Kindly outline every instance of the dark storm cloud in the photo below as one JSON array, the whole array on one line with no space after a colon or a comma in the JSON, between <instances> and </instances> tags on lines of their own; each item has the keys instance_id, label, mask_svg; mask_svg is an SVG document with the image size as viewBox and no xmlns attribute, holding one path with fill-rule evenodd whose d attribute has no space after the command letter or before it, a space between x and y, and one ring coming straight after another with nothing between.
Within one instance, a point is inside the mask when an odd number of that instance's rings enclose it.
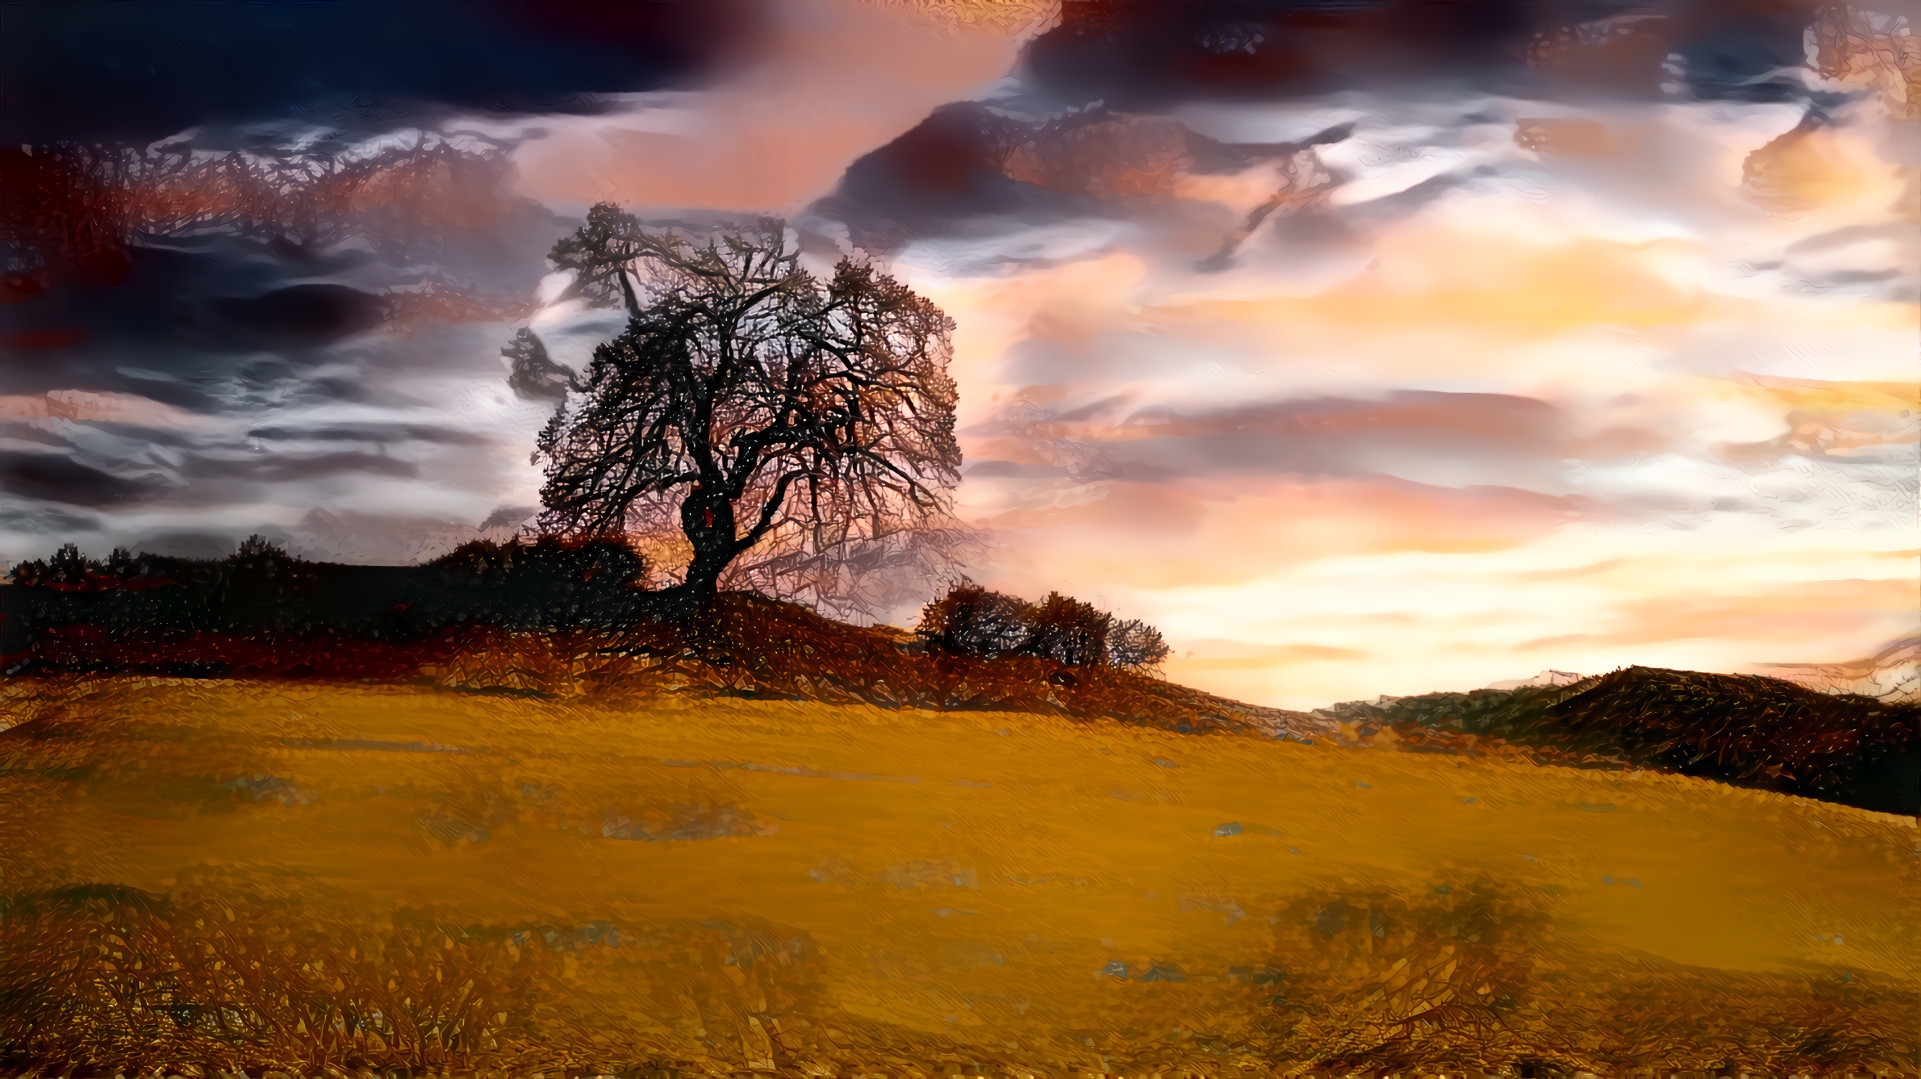
<instances>
[{"instance_id":1,"label":"dark storm cloud","mask_svg":"<svg viewBox=\"0 0 1921 1079\"><path fill-rule=\"evenodd\" d=\"M1717 20L1699 19L1694 32L1678 35L1674 45L1688 86L1700 98L1758 102L1795 101L1808 97L1794 82L1774 77L1776 71L1804 62L1803 33L1810 20L1810 12L1789 10ZM1828 99L1826 95L1814 95L1817 104Z\"/></svg>"},{"instance_id":2,"label":"dark storm cloud","mask_svg":"<svg viewBox=\"0 0 1921 1079\"><path fill-rule=\"evenodd\" d=\"M134 499L141 491L140 484L82 464L62 453L0 452L0 494L91 508L125 503Z\"/></svg>"},{"instance_id":3,"label":"dark storm cloud","mask_svg":"<svg viewBox=\"0 0 1921 1079\"><path fill-rule=\"evenodd\" d=\"M377 453L345 451L304 456L251 454L235 458L203 457L193 462L188 472L189 488L210 504L228 500L242 492L230 488L222 490L216 481L228 480L241 481L248 485L309 482L321 479L359 474L404 478L410 478L421 474L417 463Z\"/></svg>"},{"instance_id":4,"label":"dark storm cloud","mask_svg":"<svg viewBox=\"0 0 1921 1079\"><path fill-rule=\"evenodd\" d=\"M650 90L700 77L750 46L754 31L749 5L733 0L669 3L610 0L399 0L389 3L325 2L8 2L0 13L0 144L74 139L142 143L190 128L296 122L356 133L431 125L450 113L583 113L597 110L594 95Z\"/></svg>"},{"instance_id":5,"label":"dark storm cloud","mask_svg":"<svg viewBox=\"0 0 1921 1079\"><path fill-rule=\"evenodd\" d=\"M105 531L115 543L137 538L127 531L141 514L186 512L228 519L234 538L257 528L261 507L310 505L315 490L435 479L441 491L481 486L526 449L503 449L490 426L463 426L464 398L505 378L498 355L514 305L524 307L545 268L542 254L559 230L546 210L503 190L461 191L471 224L420 215L387 221L365 214L331 243L305 245L235 225L171 236L138 236L127 247L126 274L116 282L62 279L22 302L0 305L0 393L17 410L0 434L15 450L0 463L0 500L15 504L0 526L22 534L61 535ZM88 521L79 510L110 508L112 517Z\"/></svg>"},{"instance_id":6,"label":"dark storm cloud","mask_svg":"<svg viewBox=\"0 0 1921 1079\"><path fill-rule=\"evenodd\" d=\"M1653 4L1460 0L1448 3L1285 0L1114 2L1069 4L1062 25L1028 44L1015 78L993 100L944 105L907 133L852 163L835 192L812 206L813 214L845 224L850 242L873 252L895 252L918 239L972 237L1071 218L1143 221L1142 205L1178 201L1182 178L1233 172L1266 162L1313 161L1313 148L1342 142L1358 127L1350 122L1293 143L1235 143L1205 136L1173 118L1182 108L1334 101L1345 92L1367 92L1374 104L1465 101L1479 94L1564 103L1718 100L1803 103L1815 116L1847 99L1843 93L1810 90L1796 69L1805 62L1802 38L1817 9L1809 0L1768 5L1742 0L1666 0ZM1345 212L1358 229L1407 212L1481 178L1471 175L1437 175L1373 204ZM1464 113L1443 121L1419 120L1425 149L1448 145L1489 118ZM1281 190L1204 267L1222 268L1277 205L1308 192ZM1649 162L1650 185L1671 183L1657 162ZM1361 122L1362 133L1379 136L1380 123Z\"/></svg>"},{"instance_id":7,"label":"dark storm cloud","mask_svg":"<svg viewBox=\"0 0 1921 1079\"><path fill-rule=\"evenodd\" d=\"M1550 490L1560 487L1560 465L1570 457L1597 460L1652 449L1661 441L1649 432L1614 430L1592 439L1576 437L1560 409L1535 398L1505 394L1395 391L1375 399L1328 397L1196 411L1149 409L1121 415L1107 408L1079 409L1051 416L1026 410L1001 422L1011 443L1048 462L1051 468L992 459L977 461L969 475L1032 479L1070 477L1081 482L1103 479L1154 482L1254 474L1294 474L1345 477L1386 476L1449 487L1484 485Z\"/></svg>"},{"instance_id":8,"label":"dark storm cloud","mask_svg":"<svg viewBox=\"0 0 1921 1079\"><path fill-rule=\"evenodd\" d=\"M152 506L216 508L271 498L277 485L296 488L321 481L353 481L356 477L419 478L429 469L422 461L446 450L468 455L501 448L500 438L443 424L403 422L281 422L243 428L229 423L210 430L190 431L90 419L84 422L38 426L17 421L0 424L0 436L15 444L28 443L45 447L45 451L20 449L0 454L0 495L42 503L42 510ZM443 464L437 470L451 477L460 471Z\"/></svg>"},{"instance_id":9,"label":"dark storm cloud","mask_svg":"<svg viewBox=\"0 0 1921 1079\"><path fill-rule=\"evenodd\" d=\"M920 235L945 233L971 218L1004 217L1036 223L1061 217L1108 213L1097 201L1072 192L1060 192L1008 175L1006 155L1022 139L1024 125L1002 117L974 101L943 105L908 132L850 164L835 192L814 206L815 213L847 223L855 243L870 250L892 250Z\"/></svg>"},{"instance_id":10,"label":"dark storm cloud","mask_svg":"<svg viewBox=\"0 0 1921 1079\"><path fill-rule=\"evenodd\" d=\"M36 503L0 502L0 528L39 536L58 537L79 534L99 527L99 519L91 515L78 514L63 508ZM47 550L34 550L33 554L44 556ZM221 553L232 548L229 544Z\"/></svg>"},{"instance_id":11,"label":"dark storm cloud","mask_svg":"<svg viewBox=\"0 0 1921 1079\"><path fill-rule=\"evenodd\" d=\"M327 267L311 267L276 256L267 243L231 236L205 236L187 240L142 244L129 250L129 276L117 285L83 282L66 284L28 302L0 306L0 341L22 337L31 340L60 335L68 344L34 351L32 363L16 353L0 372L0 393L35 394L59 389L134 392L195 412L221 411L231 404L231 394L253 374L270 374L271 382L316 363L324 346L379 324L382 308L379 296L344 285L298 282L312 268L341 269L352 260L334 259ZM275 357L261 371L263 352Z\"/></svg>"},{"instance_id":12,"label":"dark storm cloud","mask_svg":"<svg viewBox=\"0 0 1921 1079\"><path fill-rule=\"evenodd\" d=\"M1166 118L1129 116L1099 106L1052 116L1030 116L978 102L959 102L940 107L909 131L851 163L833 194L813 204L811 213L846 224L853 243L872 251L893 251L919 237L965 234L974 222L996 218L1008 224L1039 224L1071 217L1122 218L1142 202L1170 194L1182 176L1228 173L1344 140L1355 125L1340 124L1296 142L1236 144L1213 139Z\"/></svg>"},{"instance_id":13,"label":"dark storm cloud","mask_svg":"<svg viewBox=\"0 0 1921 1079\"><path fill-rule=\"evenodd\" d=\"M225 347L266 349L319 347L379 325L387 311L381 297L338 284L302 284L272 290L252 296L219 298L211 306L210 328Z\"/></svg>"},{"instance_id":14,"label":"dark storm cloud","mask_svg":"<svg viewBox=\"0 0 1921 1079\"><path fill-rule=\"evenodd\" d=\"M267 425L250 429L247 433L250 438L272 441L341 441L383 444L407 441L418 441L460 446L494 445L495 439L484 434L437 425L356 423L320 425L309 427Z\"/></svg>"},{"instance_id":15,"label":"dark storm cloud","mask_svg":"<svg viewBox=\"0 0 1921 1079\"><path fill-rule=\"evenodd\" d=\"M428 327L448 316L489 319L487 310L446 300L527 297L546 269L542 254L562 228L551 213L503 188L504 177L487 173L488 190L450 187L441 203L430 199L403 218L364 213L331 245L301 245L275 232L229 227L170 236L135 238L125 249L126 274L115 281L75 279L57 281L23 301L0 306L0 394L35 394L61 389L138 393L191 411L218 413L251 394L277 395L306 379L306 392L341 398L358 398L363 390L327 368L339 355L339 346L394 320L400 333ZM450 203L473 222L436 220L429 214Z\"/></svg>"},{"instance_id":16,"label":"dark storm cloud","mask_svg":"<svg viewBox=\"0 0 1921 1079\"><path fill-rule=\"evenodd\" d=\"M1420 0L1205 0L1193 3L1118 2L1072 5L1064 24L1032 43L1026 54L1026 74L1033 87L1071 103L1098 100L1126 110L1156 109L1194 101L1273 100L1353 89L1467 84L1488 91L1529 96L1606 93L1649 97L1658 95L1670 55L1682 58L1682 78L1697 97L1781 101L1805 94L1793 82L1772 78L1776 70L1802 61L1802 33L1819 5L1805 0L1776 4L1678 0L1649 4L1596 0L1538 3L1498 0L1433 3Z\"/></svg>"}]
</instances>

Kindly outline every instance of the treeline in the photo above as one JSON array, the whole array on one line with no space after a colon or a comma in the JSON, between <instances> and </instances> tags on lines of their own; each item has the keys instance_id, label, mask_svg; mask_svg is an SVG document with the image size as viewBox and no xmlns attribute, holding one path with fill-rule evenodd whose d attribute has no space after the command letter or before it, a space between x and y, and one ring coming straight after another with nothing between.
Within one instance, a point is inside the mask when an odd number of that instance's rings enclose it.
<instances>
[{"instance_id":1,"label":"treeline","mask_svg":"<svg viewBox=\"0 0 1921 1079\"><path fill-rule=\"evenodd\" d=\"M1106 666L1137 672L1158 670L1170 652L1159 630L1138 620L1121 619L1081 601L1054 591L1037 605L1007 594L990 591L965 578L941 597L925 606L916 634L927 646L956 654L992 659L1006 655L1048 658L1067 666Z\"/></svg>"},{"instance_id":2,"label":"treeline","mask_svg":"<svg viewBox=\"0 0 1921 1079\"><path fill-rule=\"evenodd\" d=\"M199 634L272 635L337 635L411 641L463 623L483 623L514 632L555 632L617 628L647 609L647 562L619 540L565 541L547 537L525 542L473 542L420 566L360 566L306 561L255 535L225 559L191 559L116 550L105 559L91 559L69 544L49 559L24 562L13 568L11 605L35 631L92 625L120 637L163 638Z\"/></svg>"},{"instance_id":3,"label":"treeline","mask_svg":"<svg viewBox=\"0 0 1921 1079\"><path fill-rule=\"evenodd\" d=\"M116 550L105 559L90 558L71 544L47 558L14 566L4 608L40 638L69 637L61 655L87 650L95 642L161 642L216 638L237 642L300 639L361 639L409 645L470 625L531 634L619 633L676 617L661 592L649 589L650 566L642 555L618 539L567 541L552 537L497 542L475 540L421 566L361 566L307 561L256 535L224 559L192 559ZM1141 673L1157 671L1169 652L1158 630L1137 620L1121 619L1057 592L1035 605L964 581L925 608L917 635L930 650L989 660L1012 656L1048 659L1070 667L1101 667Z\"/></svg>"}]
</instances>

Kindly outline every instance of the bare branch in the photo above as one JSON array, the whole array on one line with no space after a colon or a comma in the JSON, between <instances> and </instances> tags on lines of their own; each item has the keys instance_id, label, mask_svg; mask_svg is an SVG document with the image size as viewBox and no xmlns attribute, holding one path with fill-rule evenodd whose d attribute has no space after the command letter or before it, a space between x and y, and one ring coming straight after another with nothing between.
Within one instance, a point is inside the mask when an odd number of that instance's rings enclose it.
<instances>
[{"instance_id":1,"label":"bare branch","mask_svg":"<svg viewBox=\"0 0 1921 1079\"><path fill-rule=\"evenodd\" d=\"M844 594L840 580L871 565L898 571L950 552L947 493L957 481L960 456L954 433L955 388L946 371L952 322L933 304L869 267L846 261L825 282L802 270L779 222L719 232L698 245L672 232L650 231L612 206L596 206L587 226L554 247L555 264L574 271L580 292L603 303L617 290L631 317L626 331L597 350L573 408L562 407L540 441L547 472L543 526L570 533L617 531L688 550L685 588L711 592L722 576L789 595ZM924 533L931 542L909 543L900 538Z\"/></svg>"}]
</instances>

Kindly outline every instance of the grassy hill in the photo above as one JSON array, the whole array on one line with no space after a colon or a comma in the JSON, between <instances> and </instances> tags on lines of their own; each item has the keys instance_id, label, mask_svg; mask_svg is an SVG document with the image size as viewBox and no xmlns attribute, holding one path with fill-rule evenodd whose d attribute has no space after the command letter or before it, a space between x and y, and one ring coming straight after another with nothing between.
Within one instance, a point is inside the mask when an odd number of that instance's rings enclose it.
<instances>
[{"instance_id":1,"label":"grassy hill","mask_svg":"<svg viewBox=\"0 0 1921 1079\"><path fill-rule=\"evenodd\" d=\"M1776 678L1631 667L1565 685L1428 694L1376 702L1350 702L1325 710L1325 717L1344 724L1351 741L1370 745L1411 735L1418 746L1437 732L1452 732L1540 751L1543 758L1573 764L1608 764L1654 768L1896 813L1921 813L1921 704L1822 693Z\"/></svg>"},{"instance_id":2,"label":"grassy hill","mask_svg":"<svg viewBox=\"0 0 1921 1079\"><path fill-rule=\"evenodd\" d=\"M113 590L93 594L17 588L48 608L62 601L78 609L51 619L41 610L25 668L37 674L112 673L250 677L327 683L368 681L516 689L534 695L565 694L590 686L618 686L623 694L748 697L1033 712L1189 730L1260 730L1308 735L1324 727L1304 714L1249 705L1111 666L1074 666L1035 656L980 657L925 649L912 633L886 626L857 627L751 593L722 593L706 616L697 620L624 611L618 628L553 628L534 618L506 620L520 629L433 614L417 625L372 625L354 633L211 617L152 626L83 609L123 597ZM397 611L448 604L463 594L457 590L432 602L398 604ZM505 604L478 589L488 606L539 607L525 595ZM413 588L406 568L371 567ZM361 605L375 609L399 595L419 595L402 588ZM633 593L623 598L642 608L649 594Z\"/></svg>"},{"instance_id":3,"label":"grassy hill","mask_svg":"<svg viewBox=\"0 0 1921 1079\"><path fill-rule=\"evenodd\" d=\"M1774 1073L1921 1069L1921 845L1914 820L1671 775L1573 770L1495 759L1374 753L1216 731L1194 733L986 709L947 711L602 690L548 698L413 687L117 677L7 683L0 754L0 1049L13 1069L401 1067L597 1073L651 1069L827 1075L1449 1071L1549 1074L1653 1067Z\"/></svg>"}]
</instances>

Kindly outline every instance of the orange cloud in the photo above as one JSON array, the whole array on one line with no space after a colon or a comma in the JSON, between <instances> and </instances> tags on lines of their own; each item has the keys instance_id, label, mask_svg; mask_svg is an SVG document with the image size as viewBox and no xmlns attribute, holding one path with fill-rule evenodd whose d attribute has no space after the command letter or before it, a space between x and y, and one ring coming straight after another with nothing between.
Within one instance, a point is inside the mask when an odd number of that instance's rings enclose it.
<instances>
[{"instance_id":1,"label":"orange cloud","mask_svg":"<svg viewBox=\"0 0 1921 1079\"><path fill-rule=\"evenodd\" d=\"M1635 646L1698 639L1730 639L1793 646L1811 637L1842 637L1884 624L1888 615L1921 611L1921 582L1911 578L1788 582L1758 595L1684 594L1642 597L1618 602L1604 631L1559 635L1520 643L1516 650L1565 649L1572 644L1587 647Z\"/></svg>"},{"instance_id":2,"label":"orange cloud","mask_svg":"<svg viewBox=\"0 0 1921 1079\"><path fill-rule=\"evenodd\" d=\"M1147 590L1229 585L1253 580L1316 559L1402 552L1488 552L1514 547L1545 536L1581 512L1579 501L1505 488L1453 490L1387 480L1329 479L1283 476L1255 478L1240 484L1186 484L1114 483L1079 502L1007 509L980 521L1000 539L1009 571L1028 591L1045 590L1047 580L1067 580L1086 591L1109 581Z\"/></svg>"},{"instance_id":3,"label":"orange cloud","mask_svg":"<svg viewBox=\"0 0 1921 1079\"><path fill-rule=\"evenodd\" d=\"M1241 643L1228 640L1205 640L1194 642L1194 651L1204 654L1208 658L1182 658L1171 661L1184 672L1235 671L1253 671L1319 661L1360 662L1371 658L1368 652L1358 649L1309 644L1293 644L1251 648Z\"/></svg>"},{"instance_id":4,"label":"orange cloud","mask_svg":"<svg viewBox=\"0 0 1921 1079\"><path fill-rule=\"evenodd\" d=\"M1443 226L1406 229L1381 237L1371 269L1312 297L1273 296L1249 301L1202 300L1161 313L1175 320L1220 319L1256 324L1366 326L1389 332L1413 327L1466 326L1482 333L1512 337L1553 336L1592 324L1657 325L1698 321L1720 308L1702 293L1672 282L1651 269L1648 258L1658 247L1688 246L1677 241L1628 242L1584 237L1546 246Z\"/></svg>"}]
</instances>

